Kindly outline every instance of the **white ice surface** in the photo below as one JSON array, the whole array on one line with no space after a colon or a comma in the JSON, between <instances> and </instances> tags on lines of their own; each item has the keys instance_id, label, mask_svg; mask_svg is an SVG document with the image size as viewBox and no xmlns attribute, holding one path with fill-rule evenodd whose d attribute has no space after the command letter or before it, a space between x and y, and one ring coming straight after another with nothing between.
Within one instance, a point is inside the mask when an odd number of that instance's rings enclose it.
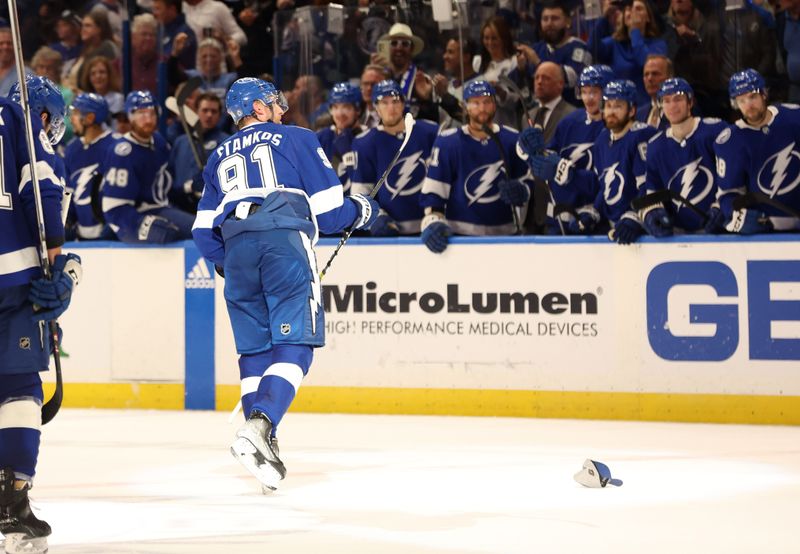
<instances>
[{"instance_id":1,"label":"white ice surface","mask_svg":"<svg viewBox=\"0 0 800 554\"><path fill-rule=\"evenodd\" d=\"M38 514L53 526L51 553L284 553L651 553L800 553L800 428L489 418L289 414L280 426L280 449L289 474L277 493L263 497L256 482L227 452L235 431L223 412L64 410L45 430L33 498ZM587 457L606 463L624 486L585 490L571 478Z\"/></svg>"}]
</instances>

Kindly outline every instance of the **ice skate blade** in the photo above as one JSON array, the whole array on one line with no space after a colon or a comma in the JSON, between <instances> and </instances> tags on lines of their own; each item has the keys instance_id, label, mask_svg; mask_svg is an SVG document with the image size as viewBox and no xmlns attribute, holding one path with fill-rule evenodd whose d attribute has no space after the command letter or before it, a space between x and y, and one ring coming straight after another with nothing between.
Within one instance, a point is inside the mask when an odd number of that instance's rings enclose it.
<instances>
[{"instance_id":1,"label":"ice skate blade","mask_svg":"<svg viewBox=\"0 0 800 554\"><path fill-rule=\"evenodd\" d=\"M250 473L254 475L263 486L273 491L277 489L279 483L282 478L281 473L268 461L259 456L258 452L254 445L247 439L243 437L238 437L231 446L231 453Z\"/></svg>"},{"instance_id":2,"label":"ice skate blade","mask_svg":"<svg viewBox=\"0 0 800 554\"><path fill-rule=\"evenodd\" d=\"M31 538L22 533L10 533L5 536L5 540L3 544L5 554L46 554L48 551L47 537L41 537Z\"/></svg>"}]
</instances>

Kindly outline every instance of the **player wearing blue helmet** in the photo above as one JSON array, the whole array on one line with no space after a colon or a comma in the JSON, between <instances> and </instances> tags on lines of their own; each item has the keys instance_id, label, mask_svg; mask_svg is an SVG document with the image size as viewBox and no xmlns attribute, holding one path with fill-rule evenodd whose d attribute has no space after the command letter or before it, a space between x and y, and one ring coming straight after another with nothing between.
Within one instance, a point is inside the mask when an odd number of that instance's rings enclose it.
<instances>
[{"instance_id":1,"label":"player wearing blue helmet","mask_svg":"<svg viewBox=\"0 0 800 554\"><path fill-rule=\"evenodd\" d=\"M493 123L497 108L494 88L487 80L477 79L466 84L463 93L469 123L459 128L444 130L435 140L429 162L428 173L423 185L421 203L425 210L425 216L422 222L422 240L433 253L440 253L447 249L450 234L473 235L509 235L517 232L512 210L519 206L524 206L530 197L530 182L527 168L516 152L517 130Z\"/></svg>"},{"instance_id":2,"label":"player wearing blue helmet","mask_svg":"<svg viewBox=\"0 0 800 554\"><path fill-rule=\"evenodd\" d=\"M331 162L347 192L354 164L354 160L351 151L353 139L364 130L359 124L362 107L362 96L360 88L348 82L334 84L329 95L328 102L333 124L317 132L317 136L328 158Z\"/></svg>"},{"instance_id":3,"label":"player wearing blue helmet","mask_svg":"<svg viewBox=\"0 0 800 554\"><path fill-rule=\"evenodd\" d=\"M100 196L100 187L104 174L103 164L108 153L109 148L115 137L106 125L109 115L108 105L103 97L94 93L82 93L74 98L70 106L70 121L77 137L66 146L64 158L67 180L67 187L73 191L73 200L74 214L70 213L70 221L74 226L78 238L84 240L107 238L104 234L104 229Z\"/></svg>"},{"instance_id":4,"label":"player wearing blue helmet","mask_svg":"<svg viewBox=\"0 0 800 554\"><path fill-rule=\"evenodd\" d=\"M359 195L343 196L342 186L314 133L306 128L279 124L283 109L273 86L254 78L235 80L227 94L227 108L239 130L219 145L210 155L203 172L204 188L193 229L194 240L202 253L225 278L224 292L239 360L245 424L238 430L230 451L262 484L265 490L274 490L287 471L279 456L275 434L313 360L313 349L325 345L325 328L320 279L314 249L320 231L331 235L347 228L364 229L373 224L379 208L372 199Z\"/></svg>"},{"instance_id":5,"label":"player wearing blue helmet","mask_svg":"<svg viewBox=\"0 0 800 554\"><path fill-rule=\"evenodd\" d=\"M723 131L717 138L715 144L719 182L719 201L726 228L729 232L748 234L768 232L772 229L786 231L800 229L800 150L797 138L800 125L800 109L794 104L768 105L768 93L764 79L755 69L746 69L733 75L729 83L729 95L732 103L743 115L729 130Z\"/></svg>"},{"instance_id":6,"label":"player wearing blue helmet","mask_svg":"<svg viewBox=\"0 0 800 554\"><path fill-rule=\"evenodd\" d=\"M663 82L657 94L657 98L669 126L666 130L658 133L648 142L645 185L641 187L643 196L642 206L638 211L638 215L648 233L657 238L672 236L674 227L689 233L702 230L707 223L703 215L718 209L715 203L717 187L715 168L714 139L728 126L718 119L693 117L691 113L694 102L694 91L687 81L681 78L669 78Z\"/></svg>"},{"instance_id":7,"label":"player wearing blue helmet","mask_svg":"<svg viewBox=\"0 0 800 554\"><path fill-rule=\"evenodd\" d=\"M56 85L46 77L26 75L26 82L30 108L32 112L42 117L43 124L50 142L54 146L60 141L65 132L66 105L60 91ZM17 82L12 87L9 93L9 97L13 102L20 103L19 83Z\"/></svg>"},{"instance_id":8,"label":"player wearing blue helmet","mask_svg":"<svg viewBox=\"0 0 800 554\"><path fill-rule=\"evenodd\" d=\"M131 131L114 140L104 161L104 180L102 186L102 209L106 221L119 239L125 242L138 242L162 244L191 238L192 215L169 206L168 195L172 179L167 169L169 153L169 146L164 138L156 131L158 107L150 91L131 91L126 98L124 106L131 124Z\"/></svg>"},{"instance_id":9,"label":"player wearing blue helmet","mask_svg":"<svg viewBox=\"0 0 800 554\"><path fill-rule=\"evenodd\" d=\"M540 128L525 129L520 139L520 145L535 175L558 186L574 186L580 195L595 197L594 205L585 207L580 213L578 224L580 232L591 232L596 230L598 225L608 221L613 228L610 238L621 244L628 244L636 241L643 231L637 215L631 208L630 203L637 194L639 184L644 181L647 141L657 131L634 120L636 109L636 85L627 80L615 80L608 83L602 91L602 110L605 127L598 136L592 148L593 166L591 171L574 168L570 161L545 150L543 137Z\"/></svg>"}]
</instances>

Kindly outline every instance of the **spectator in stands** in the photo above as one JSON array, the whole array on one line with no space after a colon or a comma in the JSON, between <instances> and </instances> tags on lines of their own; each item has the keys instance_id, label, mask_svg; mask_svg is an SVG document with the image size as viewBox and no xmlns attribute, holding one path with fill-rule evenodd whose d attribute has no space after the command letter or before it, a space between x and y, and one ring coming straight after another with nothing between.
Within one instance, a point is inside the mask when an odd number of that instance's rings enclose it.
<instances>
[{"instance_id":1,"label":"spectator in stands","mask_svg":"<svg viewBox=\"0 0 800 554\"><path fill-rule=\"evenodd\" d=\"M672 61L664 55L656 54L648 56L644 66L643 75L643 80L645 88L650 98L650 102L642 105L638 107L636 117L637 121L643 122L657 129L661 130L665 129L669 126L669 122L664 115L662 108L658 99L658 94L662 84L665 80L674 76L674 71Z\"/></svg>"},{"instance_id":2,"label":"spectator in stands","mask_svg":"<svg viewBox=\"0 0 800 554\"><path fill-rule=\"evenodd\" d=\"M0 30L0 96L7 97L12 87L18 80L15 63L16 56L12 41L11 29L3 26ZM25 72L31 72L27 68Z\"/></svg>"},{"instance_id":3,"label":"spectator in stands","mask_svg":"<svg viewBox=\"0 0 800 554\"><path fill-rule=\"evenodd\" d=\"M461 125L465 120L465 115L463 111L463 88L466 83L478 76L472 65L472 59L477 53L477 46L469 39L465 39L462 45L457 38L452 38L447 43L443 58L444 70L448 76L441 74L436 74L433 78L434 87L437 94L440 107L446 113L438 119L444 128Z\"/></svg>"},{"instance_id":4,"label":"spectator in stands","mask_svg":"<svg viewBox=\"0 0 800 554\"><path fill-rule=\"evenodd\" d=\"M242 66L238 70L239 74L245 76L256 75L273 70L274 41L272 33L264 31L272 25L272 20L275 9L273 0L249 0L237 15L237 20L247 39L247 43L241 49Z\"/></svg>"},{"instance_id":5,"label":"spectator in stands","mask_svg":"<svg viewBox=\"0 0 800 554\"><path fill-rule=\"evenodd\" d=\"M528 76L533 76L538 65L544 61L551 61L563 66L566 86L564 92L564 98L569 102L577 106L581 102L576 98L574 90L577 85L577 78L585 67L592 63L592 57L583 41L570 35L572 20L566 5L559 3L547 3L542 10L540 21L541 26L540 35L542 39L531 47L521 43L517 48L519 53L517 57L518 68L521 73Z\"/></svg>"},{"instance_id":6,"label":"spectator in stands","mask_svg":"<svg viewBox=\"0 0 800 554\"><path fill-rule=\"evenodd\" d=\"M158 22L152 14L144 13L134 17L131 29L131 70L132 88L139 90L148 90L155 95L157 91L157 69L159 61L157 42L158 28Z\"/></svg>"},{"instance_id":7,"label":"spectator in stands","mask_svg":"<svg viewBox=\"0 0 800 554\"><path fill-rule=\"evenodd\" d=\"M753 68L766 79L768 88L774 83L776 76L776 59L778 48L776 34L763 19L760 13L751 9L723 10L722 37L718 64L714 72L727 85L733 75L743 68Z\"/></svg>"},{"instance_id":8,"label":"spectator in stands","mask_svg":"<svg viewBox=\"0 0 800 554\"><path fill-rule=\"evenodd\" d=\"M195 33L187 24L185 16L182 11L182 0L153 0L153 15L162 26L163 32L161 48L161 55L166 58L173 55L173 46L178 36L184 36L182 49L177 56L177 60L183 70L192 69L196 67L197 47L197 39Z\"/></svg>"},{"instance_id":9,"label":"spectator in stands","mask_svg":"<svg viewBox=\"0 0 800 554\"><path fill-rule=\"evenodd\" d=\"M368 64L364 69L361 76L360 87L364 106L360 122L363 127L368 128L375 128L380 122L380 118L371 101L372 90L374 85L385 79L391 78L390 72L385 67L375 64Z\"/></svg>"},{"instance_id":10,"label":"spectator in stands","mask_svg":"<svg viewBox=\"0 0 800 554\"><path fill-rule=\"evenodd\" d=\"M324 95L324 90L321 79L314 75L301 75L296 79L293 89L285 94L289 107L283 118L283 122L305 127L314 130L317 119L328 111L328 106L325 102Z\"/></svg>"},{"instance_id":11,"label":"spectator in stands","mask_svg":"<svg viewBox=\"0 0 800 554\"><path fill-rule=\"evenodd\" d=\"M80 37L82 21L80 17L74 12L70 10L63 10L60 15L55 28L58 39L58 41L50 43L48 46L62 55L62 71L68 71L72 64L80 55L82 46Z\"/></svg>"},{"instance_id":12,"label":"spectator in stands","mask_svg":"<svg viewBox=\"0 0 800 554\"><path fill-rule=\"evenodd\" d=\"M517 67L516 51L508 24L503 17L494 17L483 23L480 31L481 43L480 53L477 59L477 70L481 78L490 83L496 92L495 97L497 108L494 118L495 123L509 125L518 129L520 112L519 101L519 96L510 89L499 82L501 77L507 77L519 83L520 74Z\"/></svg>"},{"instance_id":13,"label":"spectator in stands","mask_svg":"<svg viewBox=\"0 0 800 554\"><path fill-rule=\"evenodd\" d=\"M204 186L200 167L195 159L190 142L193 138L184 134L177 137L170 153L168 168L173 178L172 190L170 194L171 202L175 207L194 214ZM199 95L196 102L200 133L199 139L195 144L201 163L204 163L210 153L229 135L218 128L222 114L222 101L214 93L206 92Z\"/></svg>"},{"instance_id":14,"label":"spectator in stands","mask_svg":"<svg viewBox=\"0 0 800 554\"><path fill-rule=\"evenodd\" d=\"M663 39L659 38L661 34L651 4L646 0L634 0L631 4L625 6L616 28L611 36L607 36L610 30L610 20L613 16L613 2L609 2L605 18L600 19L590 38L590 48L597 53L597 63L604 63L611 66L617 79L627 79L633 81L637 88L637 105L649 103L649 96L645 90L642 75L647 56L651 54L667 55L667 44Z\"/></svg>"},{"instance_id":15,"label":"spectator in stands","mask_svg":"<svg viewBox=\"0 0 800 554\"><path fill-rule=\"evenodd\" d=\"M104 11L99 10L90 12L83 17L81 31L82 48L80 56L71 67L65 84L77 89L83 70L83 66L94 57L101 56L113 61L117 59L120 53L119 49L112 39L112 31Z\"/></svg>"},{"instance_id":16,"label":"spectator in stands","mask_svg":"<svg viewBox=\"0 0 800 554\"><path fill-rule=\"evenodd\" d=\"M777 16L777 25L779 46L788 77L789 83L788 102L800 103L800 0L779 0L781 10Z\"/></svg>"},{"instance_id":17,"label":"spectator in stands","mask_svg":"<svg viewBox=\"0 0 800 554\"><path fill-rule=\"evenodd\" d=\"M238 25L230 10L224 3L217 0L185 0L183 4L183 10L186 18L186 22L200 40L212 37L217 38L221 43L230 37L242 46L246 44L247 40L245 33Z\"/></svg>"},{"instance_id":18,"label":"spectator in stands","mask_svg":"<svg viewBox=\"0 0 800 554\"><path fill-rule=\"evenodd\" d=\"M198 48L197 69L186 71L186 75L190 77L198 76L202 78L203 82L200 88L204 91L215 93L222 101L231 83L237 79L237 73L223 71L223 62L225 58L225 50L222 44L215 38L208 37L201 40Z\"/></svg>"},{"instance_id":19,"label":"spectator in stands","mask_svg":"<svg viewBox=\"0 0 800 554\"><path fill-rule=\"evenodd\" d=\"M108 21L111 31L111 35L117 44L121 44L122 36L122 25L124 9L120 0L91 0L84 8L84 13L101 13Z\"/></svg>"},{"instance_id":20,"label":"spectator in stands","mask_svg":"<svg viewBox=\"0 0 800 554\"><path fill-rule=\"evenodd\" d=\"M388 33L380 38L378 42L378 54L373 55L372 62L388 68L392 75L392 79L399 84L404 97L409 105L412 113L418 118L429 119L436 121L438 117L438 108L433 101L433 87L429 77L417 67L412 59L424 50L424 41L419 37L414 35L410 27L402 23L394 23Z\"/></svg>"},{"instance_id":21,"label":"spectator in stands","mask_svg":"<svg viewBox=\"0 0 800 554\"><path fill-rule=\"evenodd\" d=\"M97 93L106 100L112 120L112 129L120 131L119 124L128 120L124 108L124 97L121 92L120 76L110 59L103 56L96 56L86 64L80 80L80 91Z\"/></svg>"},{"instance_id":22,"label":"spectator in stands","mask_svg":"<svg viewBox=\"0 0 800 554\"><path fill-rule=\"evenodd\" d=\"M47 46L43 46L37 50L31 60L31 68L36 75L43 76L51 80L59 89L66 105L70 105L74 94L71 88L61 85L62 58L61 54L57 51ZM68 144L73 135L73 130L69 118L65 118L65 132L60 144Z\"/></svg>"}]
</instances>

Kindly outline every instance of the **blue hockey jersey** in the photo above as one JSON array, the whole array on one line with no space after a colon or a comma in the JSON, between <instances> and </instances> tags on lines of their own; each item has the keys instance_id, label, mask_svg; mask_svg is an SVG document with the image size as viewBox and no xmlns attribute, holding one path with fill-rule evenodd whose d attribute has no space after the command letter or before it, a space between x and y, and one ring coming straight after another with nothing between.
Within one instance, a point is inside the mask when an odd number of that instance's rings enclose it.
<instances>
[{"instance_id":1,"label":"blue hockey jersey","mask_svg":"<svg viewBox=\"0 0 800 554\"><path fill-rule=\"evenodd\" d=\"M138 229L143 212L168 206L168 194L171 184L171 177L167 171L169 147L165 139L158 133L154 134L150 142L146 144L138 142L129 132L113 141L104 162L105 174L102 186L102 209L107 222L121 240L134 242L138 241Z\"/></svg>"},{"instance_id":2,"label":"blue hockey jersey","mask_svg":"<svg viewBox=\"0 0 800 554\"><path fill-rule=\"evenodd\" d=\"M438 124L427 120L417 120L412 130L411 135L403 153L388 175L385 184L379 191L376 198L381 207L398 225L401 234L419 234L423 210L420 204L420 194L427 169L427 162L438 132ZM369 194L384 172L400 147L405 134L392 135L382 130L384 126L380 125L358 136L353 142L353 154L354 166L351 180L353 193Z\"/></svg>"},{"instance_id":3,"label":"blue hockey jersey","mask_svg":"<svg viewBox=\"0 0 800 554\"><path fill-rule=\"evenodd\" d=\"M657 131L652 127L636 122L621 138L614 140L608 129L603 129L598 136L592 149L592 155L594 159L594 171L578 170L569 185L588 192L596 186L597 194L594 205L601 218L615 224L624 216L638 220L637 215L631 210L630 203L638 194L639 188L645 179L647 142Z\"/></svg>"},{"instance_id":4,"label":"blue hockey jersey","mask_svg":"<svg viewBox=\"0 0 800 554\"><path fill-rule=\"evenodd\" d=\"M121 136L107 130L89 144L85 144L81 138L77 137L68 144L65 150L64 161L67 178L67 186L72 192L72 203L77 221L77 229L78 237L82 239L95 239L100 237L104 226L95 216L92 206L92 192L95 180L99 180L97 184L98 190L105 174L104 165L110 145Z\"/></svg>"},{"instance_id":5,"label":"blue hockey jersey","mask_svg":"<svg viewBox=\"0 0 800 554\"><path fill-rule=\"evenodd\" d=\"M466 127L445 130L435 140L429 162L428 173L423 185L420 202L423 208L429 207L444 213L453 232L465 235L496 235L511 234L515 232L511 207L500 199L498 184L503 179L520 179L531 187L531 178L526 164L516 153L517 131L494 124L493 128L503 147L502 157L495 141L490 138L479 140L469 134ZM506 164L511 175L506 175Z\"/></svg>"},{"instance_id":6,"label":"blue hockey jersey","mask_svg":"<svg viewBox=\"0 0 800 554\"><path fill-rule=\"evenodd\" d=\"M722 210L730 220L733 210L733 200L740 195L749 192L762 194L796 211L800 211L800 124L800 108L792 103L767 107L772 114L772 121L759 129L750 126L741 119L720 134L714 143L719 181L719 201ZM759 204L758 208L764 211L770 218L776 230L799 229L800 221L774 206Z\"/></svg>"},{"instance_id":7,"label":"blue hockey jersey","mask_svg":"<svg viewBox=\"0 0 800 554\"><path fill-rule=\"evenodd\" d=\"M671 190L685 198L706 214L716 200L717 189L715 171L714 140L728 126L719 119L711 118L701 119L695 117L695 128L682 140L677 140L672 134L671 128L659 132L650 139L647 149L645 194L663 190ZM689 231L696 231L703 227L705 221L695 212L676 200L665 208L673 215L674 226Z\"/></svg>"},{"instance_id":8,"label":"blue hockey jersey","mask_svg":"<svg viewBox=\"0 0 800 554\"><path fill-rule=\"evenodd\" d=\"M317 131L317 137L327 157L331 163L341 182L344 188L345 194L349 190L352 173L354 166L354 158L352 153L352 145L354 138L362 132L362 128L360 127L346 129L340 133L336 133L335 126L331 126Z\"/></svg>"},{"instance_id":9,"label":"blue hockey jersey","mask_svg":"<svg viewBox=\"0 0 800 554\"><path fill-rule=\"evenodd\" d=\"M315 243L319 230L327 234L339 232L352 224L359 213L355 203L344 199L342 186L314 133L303 128L266 122L247 126L223 142L210 156L203 173L205 186L193 228L193 238L206 259L221 267L224 262L224 242L220 232L221 225L243 201L267 205L272 215L271 228L296 229L304 232ZM241 227L246 231L247 218Z\"/></svg>"},{"instance_id":10,"label":"blue hockey jersey","mask_svg":"<svg viewBox=\"0 0 800 554\"><path fill-rule=\"evenodd\" d=\"M0 288L26 284L41 275L38 252L39 248L39 237L23 114L19 106L4 98L0 98L0 150L3 167L0 176L0 264ZM63 175L58 174L56 156L38 117L32 119L33 126L37 175L41 196L47 246L53 249L64 244L64 230L61 216L63 192Z\"/></svg>"},{"instance_id":11,"label":"blue hockey jersey","mask_svg":"<svg viewBox=\"0 0 800 554\"><path fill-rule=\"evenodd\" d=\"M549 144L547 149L554 151L561 157L570 161L576 169L593 170L594 165L593 148L595 142L600 133L605 129L602 119L594 121L589 118L584 108L572 112L560 121ZM548 215L548 228L551 233L557 233L561 231L557 222L552 216L554 210L571 212L580 210L584 206L593 205L597 194L597 187L582 188L576 183L568 183L564 186L560 186L554 183L548 183L553 196L547 211ZM567 223L571 216L559 216ZM556 206L551 206L554 199Z\"/></svg>"}]
</instances>

